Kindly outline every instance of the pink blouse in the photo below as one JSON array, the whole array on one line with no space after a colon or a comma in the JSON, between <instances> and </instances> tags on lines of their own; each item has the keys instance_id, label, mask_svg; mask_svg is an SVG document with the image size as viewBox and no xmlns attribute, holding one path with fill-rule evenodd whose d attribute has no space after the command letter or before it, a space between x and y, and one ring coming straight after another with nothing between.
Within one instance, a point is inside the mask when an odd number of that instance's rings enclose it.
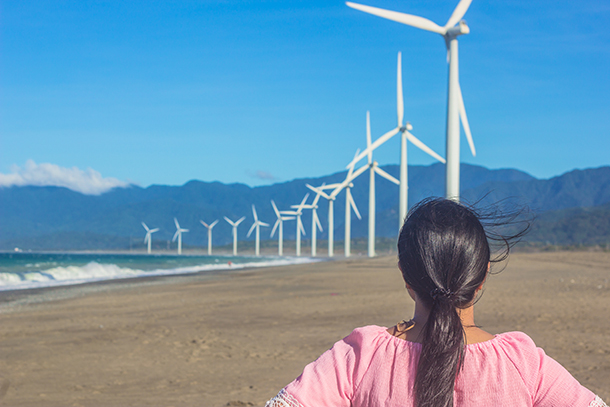
<instances>
[{"instance_id":1,"label":"pink blouse","mask_svg":"<svg viewBox=\"0 0 610 407\"><path fill-rule=\"evenodd\" d=\"M356 329L313 362L306 366L302 374L267 403L268 407L300 407L361 406L408 407L413 406L413 390L421 344L406 341L389 334L384 327L367 326ZM463 369L458 376L455 386L454 401L455 406L519 406L570 406L606 406L604 402L589 390L582 386L558 363L544 353L526 334L519 332L511 332L498 335L489 341L467 345Z\"/></svg>"}]
</instances>

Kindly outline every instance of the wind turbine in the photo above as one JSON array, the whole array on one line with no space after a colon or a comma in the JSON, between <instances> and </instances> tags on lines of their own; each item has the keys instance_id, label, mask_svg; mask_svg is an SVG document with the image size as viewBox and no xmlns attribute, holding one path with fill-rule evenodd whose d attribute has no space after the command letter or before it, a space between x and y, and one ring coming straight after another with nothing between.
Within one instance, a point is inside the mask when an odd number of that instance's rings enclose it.
<instances>
[{"instance_id":1,"label":"wind turbine","mask_svg":"<svg viewBox=\"0 0 610 407\"><path fill-rule=\"evenodd\" d=\"M370 166L366 164L354 172L354 168L355 162L351 163L345 180L330 194L331 197L335 197L339 194L341 190L346 189L345 218L345 227L344 250L345 257L351 257L351 211L353 210L358 218L358 219L362 219L351 193L351 189L353 185L352 181L364 172ZM355 156L357 156L359 151L357 151Z\"/></svg>"},{"instance_id":2,"label":"wind turbine","mask_svg":"<svg viewBox=\"0 0 610 407\"><path fill-rule=\"evenodd\" d=\"M317 213L317 205L320 195L318 192L316 195L312 203L313 204L306 204L301 206L302 209L312 209L312 237L311 256L314 257L317 255L316 248L317 250L317 229L323 231L322 227L319 220Z\"/></svg>"},{"instance_id":3,"label":"wind turbine","mask_svg":"<svg viewBox=\"0 0 610 407\"><path fill-rule=\"evenodd\" d=\"M458 52L458 36L468 34L470 30L463 18L473 0L461 0L453 12L446 24L442 27L425 18L408 14L347 2L348 6L367 13L442 35L445 41L449 66L448 106L447 111L446 144L446 197L459 201L460 183L460 120L462 125L473 156L477 156L467 118L459 81Z\"/></svg>"},{"instance_id":4,"label":"wind turbine","mask_svg":"<svg viewBox=\"0 0 610 407\"><path fill-rule=\"evenodd\" d=\"M255 240L255 255L258 256L260 255L260 226L264 226L266 227L270 226L266 223L259 221L254 205L252 205L253 216L255 221L247 234L247 237L249 237L254 229L256 229Z\"/></svg>"},{"instance_id":5,"label":"wind turbine","mask_svg":"<svg viewBox=\"0 0 610 407\"><path fill-rule=\"evenodd\" d=\"M278 255L281 256L283 255L283 222L289 220L296 219L290 216L285 216L281 214L273 200L270 200L277 217L277 219L272 229L271 236L272 238L276 230L279 226L278 241Z\"/></svg>"},{"instance_id":6,"label":"wind turbine","mask_svg":"<svg viewBox=\"0 0 610 407\"><path fill-rule=\"evenodd\" d=\"M177 252L179 255L182 254L182 233L185 232L190 232L188 231L190 230L181 228L176 218L174 218L174 222L176 226L176 231L173 237L172 241L176 241L176 238L178 238L178 247Z\"/></svg>"},{"instance_id":7,"label":"wind turbine","mask_svg":"<svg viewBox=\"0 0 610 407\"><path fill-rule=\"evenodd\" d=\"M323 185L318 187L314 187L308 184L305 185L311 190L322 196L328 200L328 256L333 258L334 254L334 202L335 198L324 192L324 189L332 189L336 188L340 184L334 183L336 184Z\"/></svg>"},{"instance_id":8,"label":"wind turbine","mask_svg":"<svg viewBox=\"0 0 610 407\"><path fill-rule=\"evenodd\" d=\"M201 224L207 228L208 230L208 255L212 255L212 229L218 222L218 220L216 220L209 225L203 221L201 220L200 219Z\"/></svg>"},{"instance_id":9,"label":"wind turbine","mask_svg":"<svg viewBox=\"0 0 610 407\"><path fill-rule=\"evenodd\" d=\"M152 233L154 233L160 230L159 228L149 229L145 223L141 221L142 226L146 229L146 233L144 241L145 245L147 242L147 253L150 254L151 252L151 237Z\"/></svg>"},{"instance_id":10,"label":"wind turbine","mask_svg":"<svg viewBox=\"0 0 610 407\"><path fill-rule=\"evenodd\" d=\"M366 152L368 160L369 174L370 175L369 182L369 219L368 242L368 257L375 257L375 173L376 173L399 186L400 182L389 174L378 167L378 163L372 159L373 150L371 140L370 115L367 110L367 147Z\"/></svg>"},{"instance_id":11,"label":"wind turbine","mask_svg":"<svg viewBox=\"0 0 610 407\"><path fill-rule=\"evenodd\" d=\"M298 209L295 211L282 211L281 213L284 215L292 215L296 216L296 224L297 222L296 231L296 256L301 256L301 234L306 235L305 230L301 220L302 211L304 208L305 203L309 197L309 193L307 193L299 205L293 205L290 207Z\"/></svg>"},{"instance_id":12,"label":"wind turbine","mask_svg":"<svg viewBox=\"0 0 610 407\"><path fill-rule=\"evenodd\" d=\"M240 223L244 220L245 220L245 216L241 218L235 222L231 221L230 219L225 216L224 218L228 223L232 225L233 245L233 255L236 256L237 254L237 228Z\"/></svg>"},{"instance_id":13,"label":"wind turbine","mask_svg":"<svg viewBox=\"0 0 610 407\"><path fill-rule=\"evenodd\" d=\"M347 168L352 165L369 153L369 149L374 150L394 136L399 133L401 134L400 173L399 212L399 229L406 218L408 207L408 191L407 140L431 156L445 164L445 159L444 159L409 132L414 127L408 122L403 126L404 108L402 81L401 54L399 51L397 66L397 109L398 123L397 127L384 134L372 144L368 146L366 150L354 158L353 162L349 164ZM367 123L369 123L369 114L367 111Z\"/></svg>"}]
</instances>

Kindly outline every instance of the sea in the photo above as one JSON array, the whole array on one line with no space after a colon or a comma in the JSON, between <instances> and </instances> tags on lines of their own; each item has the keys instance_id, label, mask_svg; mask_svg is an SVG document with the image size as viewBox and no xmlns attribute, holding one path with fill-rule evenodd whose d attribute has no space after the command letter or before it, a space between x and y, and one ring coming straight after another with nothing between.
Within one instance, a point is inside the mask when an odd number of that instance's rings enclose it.
<instances>
[{"instance_id":1,"label":"sea","mask_svg":"<svg viewBox=\"0 0 610 407\"><path fill-rule=\"evenodd\" d=\"M7 291L71 285L110 280L201 273L216 274L238 269L268 267L315 262L322 260L308 257L246 256L169 255L165 254L111 254L89 253L49 253L8 252L0 254L0 291Z\"/></svg>"}]
</instances>

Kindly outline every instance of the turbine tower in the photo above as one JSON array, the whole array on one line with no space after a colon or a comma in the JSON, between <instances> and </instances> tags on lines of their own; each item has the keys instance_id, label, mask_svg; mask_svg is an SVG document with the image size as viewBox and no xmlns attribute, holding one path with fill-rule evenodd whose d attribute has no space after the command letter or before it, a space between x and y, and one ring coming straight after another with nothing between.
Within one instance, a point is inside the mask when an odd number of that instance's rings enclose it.
<instances>
[{"instance_id":1,"label":"turbine tower","mask_svg":"<svg viewBox=\"0 0 610 407\"><path fill-rule=\"evenodd\" d=\"M425 18L408 14L347 2L348 6L367 13L442 35L445 41L449 66L446 142L446 197L459 201L460 185L460 120L462 125L473 156L477 156L476 153L465 109L459 81L458 52L458 36L468 34L470 30L463 18L473 0L461 0L453 12L446 24L442 27Z\"/></svg>"},{"instance_id":2,"label":"turbine tower","mask_svg":"<svg viewBox=\"0 0 610 407\"><path fill-rule=\"evenodd\" d=\"M296 256L301 256L301 234L306 235L305 230L301 220L302 211L309 196L309 193L307 193L299 205L293 205L290 207L298 210L294 211L282 211L281 213L284 215L292 215L296 216L296 224L297 222L296 231Z\"/></svg>"},{"instance_id":3,"label":"turbine tower","mask_svg":"<svg viewBox=\"0 0 610 407\"><path fill-rule=\"evenodd\" d=\"M228 223L232 225L233 245L233 255L236 256L237 254L237 228L240 223L244 220L245 220L245 216L241 218L235 222L231 221L230 219L225 216L224 218Z\"/></svg>"},{"instance_id":4,"label":"turbine tower","mask_svg":"<svg viewBox=\"0 0 610 407\"><path fill-rule=\"evenodd\" d=\"M178 255L182 255L182 233L187 232L190 230L181 228L176 218L174 218L174 222L176 226L176 231L173 237L172 241L176 241L176 237L178 240L178 246L177 251Z\"/></svg>"},{"instance_id":5,"label":"turbine tower","mask_svg":"<svg viewBox=\"0 0 610 407\"><path fill-rule=\"evenodd\" d=\"M150 254L151 252L151 237L152 233L154 233L160 230L159 228L151 229L149 229L145 223L141 221L142 226L145 228L146 232L144 243L147 244L147 253Z\"/></svg>"},{"instance_id":6,"label":"turbine tower","mask_svg":"<svg viewBox=\"0 0 610 407\"><path fill-rule=\"evenodd\" d=\"M201 220L200 219L201 224L207 228L208 230L208 234L207 232L208 238L208 255L212 255L212 229L218 222L218 220L215 220L214 222L209 225L203 221Z\"/></svg>"},{"instance_id":7,"label":"turbine tower","mask_svg":"<svg viewBox=\"0 0 610 407\"><path fill-rule=\"evenodd\" d=\"M273 200L270 200L277 217L277 219L274 225L270 236L273 237L275 233L276 229L279 229L278 238L278 255L281 256L283 255L283 222L285 221L294 219L294 217L286 216L281 214Z\"/></svg>"},{"instance_id":8,"label":"turbine tower","mask_svg":"<svg viewBox=\"0 0 610 407\"><path fill-rule=\"evenodd\" d=\"M397 66L397 111L398 123L397 127L384 134L365 150L354 158L353 162L349 164L347 168L354 164L368 154L368 149L375 149L387 141L395 135L401 133L400 170L399 214L399 230L406 218L408 207L408 180L407 149L407 140L440 162L445 163L444 159L414 136L410 132L413 128L409 122L403 125L404 109L404 104L402 82L401 54L399 51ZM369 120L368 111L367 113L367 124Z\"/></svg>"},{"instance_id":9,"label":"turbine tower","mask_svg":"<svg viewBox=\"0 0 610 407\"><path fill-rule=\"evenodd\" d=\"M247 237L249 237L254 229L256 230L255 237L255 254L256 256L260 256L260 226L264 226L266 227L270 226L266 223L259 221L254 205L252 205L252 209L253 215L255 221L251 227L247 234Z\"/></svg>"}]
</instances>

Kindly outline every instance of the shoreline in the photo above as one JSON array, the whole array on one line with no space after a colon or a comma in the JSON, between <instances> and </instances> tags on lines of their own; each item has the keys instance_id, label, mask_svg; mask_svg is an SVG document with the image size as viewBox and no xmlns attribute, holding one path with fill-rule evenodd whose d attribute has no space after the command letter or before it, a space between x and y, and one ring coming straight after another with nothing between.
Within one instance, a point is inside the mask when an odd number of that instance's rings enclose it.
<instances>
[{"instance_id":1,"label":"shoreline","mask_svg":"<svg viewBox=\"0 0 610 407\"><path fill-rule=\"evenodd\" d=\"M335 261L239 271L219 278L202 278L198 275L174 276L127 284L114 282L92 284L93 291L41 303L24 304L7 313L0 314L3 326L0 337L4 352L1 375L11 384L1 402L13 406L143 406L193 406L262 405L285 385L299 375L304 366L358 326L371 325L390 326L410 315L414 309L396 265L395 255L373 258L348 258ZM610 253L514 253L503 273L489 276L482 298L475 307L476 323L491 333L519 330L525 332L548 354L562 364L584 385L607 401L610 397L610 328L607 315L610 308Z\"/></svg>"}]
</instances>

